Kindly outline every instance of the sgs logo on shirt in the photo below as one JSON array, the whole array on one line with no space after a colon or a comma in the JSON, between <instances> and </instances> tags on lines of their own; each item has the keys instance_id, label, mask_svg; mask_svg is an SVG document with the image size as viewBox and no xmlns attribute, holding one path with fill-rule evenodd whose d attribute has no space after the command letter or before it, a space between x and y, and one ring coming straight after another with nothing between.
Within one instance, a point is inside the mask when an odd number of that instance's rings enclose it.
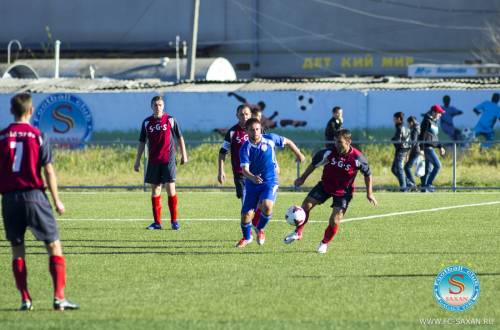
<instances>
[{"instance_id":1,"label":"sgs logo on shirt","mask_svg":"<svg viewBox=\"0 0 500 330\"><path fill-rule=\"evenodd\" d=\"M237 144L241 144L248 140L248 135L244 135L243 137L237 136L236 135L235 139L237 143Z\"/></svg>"},{"instance_id":2,"label":"sgs logo on shirt","mask_svg":"<svg viewBox=\"0 0 500 330\"><path fill-rule=\"evenodd\" d=\"M351 164L349 164L345 163L342 159L338 160L337 160L334 158L333 157L330 163L332 164L330 165L336 166L340 168L345 169L347 171L349 171L351 168Z\"/></svg>"},{"instance_id":3,"label":"sgs logo on shirt","mask_svg":"<svg viewBox=\"0 0 500 330\"><path fill-rule=\"evenodd\" d=\"M159 124L149 126L148 129L150 133L152 133L156 131L166 131L168 126L167 124L163 124L157 123Z\"/></svg>"}]
</instances>

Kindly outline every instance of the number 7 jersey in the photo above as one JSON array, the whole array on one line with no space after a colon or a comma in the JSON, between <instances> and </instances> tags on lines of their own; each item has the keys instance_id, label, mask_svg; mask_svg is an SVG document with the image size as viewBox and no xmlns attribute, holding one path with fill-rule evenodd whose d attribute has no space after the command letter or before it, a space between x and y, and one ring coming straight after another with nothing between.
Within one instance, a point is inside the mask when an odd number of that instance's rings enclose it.
<instances>
[{"instance_id":1,"label":"number 7 jersey","mask_svg":"<svg viewBox=\"0 0 500 330\"><path fill-rule=\"evenodd\" d=\"M28 123L12 123L5 129L0 132L0 193L2 194L18 190L35 189L43 189L44 182L41 176L41 168L52 161L50 146L39 130Z\"/></svg>"}]
</instances>

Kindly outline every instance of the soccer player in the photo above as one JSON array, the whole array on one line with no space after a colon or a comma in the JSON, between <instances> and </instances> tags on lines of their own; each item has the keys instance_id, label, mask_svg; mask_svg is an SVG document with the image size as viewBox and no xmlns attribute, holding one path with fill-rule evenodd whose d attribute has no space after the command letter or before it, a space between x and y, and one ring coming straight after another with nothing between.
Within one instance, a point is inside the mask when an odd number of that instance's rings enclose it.
<instances>
[{"instance_id":1,"label":"soccer player","mask_svg":"<svg viewBox=\"0 0 500 330\"><path fill-rule=\"evenodd\" d=\"M154 96L151 101L151 107L154 114L146 118L142 123L141 130L134 168L135 171L139 172L141 159L146 143L148 144L148 162L146 171L145 182L151 184L152 190L152 209L154 221L147 229L154 230L162 229L161 212L162 208L161 201L161 191L162 185L165 185L168 197L168 205L171 217L171 228L178 231L180 227L177 216L177 198L175 186L176 174L175 138L180 147L181 155L181 165L187 163L188 159L184 140L181 131L177 122L173 117L164 112L164 99L160 96Z\"/></svg>"},{"instance_id":2,"label":"soccer player","mask_svg":"<svg viewBox=\"0 0 500 330\"><path fill-rule=\"evenodd\" d=\"M227 153L229 152L231 156L231 161L233 173L233 178L235 186L237 199L242 199L244 193L245 183L244 184L245 178L240 163L240 158L239 154L241 146L248 140L248 135L245 129L245 122L252 117L252 113L250 107L244 104L242 104L237 107L236 116L238 119L238 123L229 129L225 135L223 144L222 144L219 152L218 165L218 183L224 184L226 176L224 170L224 164ZM252 225L257 226L260 215L260 209L257 209L252 220Z\"/></svg>"},{"instance_id":3,"label":"soccer player","mask_svg":"<svg viewBox=\"0 0 500 330\"><path fill-rule=\"evenodd\" d=\"M253 239L251 233L251 220L255 210L259 204L261 208L260 220L256 228L257 243L262 246L265 241L264 229L271 218L274 204L277 195L278 185L278 175L276 169L276 158L275 149L288 146L296 156L298 162L302 162L305 158L296 145L290 140L284 137L273 134L261 134L262 127L260 122L255 118L251 118L246 122L245 126L248 136L248 141L244 143L240 150L240 161L244 176L246 177L244 198L241 214L241 226L243 237L235 247L242 248L251 243Z\"/></svg>"},{"instance_id":4,"label":"soccer player","mask_svg":"<svg viewBox=\"0 0 500 330\"><path fill-rule=\"evenodd\" d=\"M44 241L49 257L49 270L53 281L54 291L53 309L60 311L78 309L79 306L65 299L66 266L56 222L49 202L45 193L44 182L41 175L42 170L56 210L59 214L63 214L65 210L64 206L59 197L58 192L56 175L52 162L52 155L50 146L45 138L37 128L31 126L29 122L33 112L32 99L30 94L22 93L14 96L11 100L11 112L14 117L14 122L0 132L0 192L2 196L2 213L6 238L10 241L13 259L12 268L17 288L20 292L22 301L20 310L28 311L33 309L32 299L28 290L24 235L28 226L37 240Z\"/></svg>"},{"instance_id":5,"label":"soccer player","mask_svg":"<svg viewBox=\"0 0 500 330\"><path fill-rule=\"evenodd\" d=\"M302 203L302 207L306 214L306 221L285 237L284 243L289 244L302 238L303 229L309 218L310 211L317 205L323 203L331 197L333 198L332 208L332 212L329 219L329 224L325 231L323 239L320 243L317 250L318 253L326 253L329 244L337 232L341 221L352 198L354 190L354 180L359 170L364 176L366 191L366 196L369 202L376 206L377 202L373 193L373 186L371 172L367 161L360 151L351 146L351 132L346 129L340 129L336 136L334 146L330 149L325 149L321 150L314 155L312 162L300 177L295 180L295 186L302 186L310 174L318 167L322 165L324 166L321 180L309 193Z\"/></svg>"}]
</instances>

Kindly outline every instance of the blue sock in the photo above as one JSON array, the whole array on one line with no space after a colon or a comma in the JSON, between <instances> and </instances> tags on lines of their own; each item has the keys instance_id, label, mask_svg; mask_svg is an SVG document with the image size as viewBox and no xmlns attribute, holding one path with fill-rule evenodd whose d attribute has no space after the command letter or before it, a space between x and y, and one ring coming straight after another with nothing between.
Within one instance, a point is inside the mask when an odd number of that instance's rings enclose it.
<instances>
[{"instance_id":1,"label":"blue sock","mask_svg":"<svg viewBox=\"0 0 500 330\"><path fill-rule=\"evenodd\" d=\"M260 230L262 230L267 224L272 217L272 214L268 215L266 215L263 213L261 213L258 225L257 224L257 229Z\"/></svg>"},{"instance_id":2,"label":"blue sock","mask_svg":"<svg viewBox=\"0 0 500 330\"><path fill-rule=\"evenodd\" d=\"M244 239L246 240L250 240L251 236L251 231L252 225L251 223L245 224L242 223L241 226L242 231Z\"/></svg>"}]
</instances>

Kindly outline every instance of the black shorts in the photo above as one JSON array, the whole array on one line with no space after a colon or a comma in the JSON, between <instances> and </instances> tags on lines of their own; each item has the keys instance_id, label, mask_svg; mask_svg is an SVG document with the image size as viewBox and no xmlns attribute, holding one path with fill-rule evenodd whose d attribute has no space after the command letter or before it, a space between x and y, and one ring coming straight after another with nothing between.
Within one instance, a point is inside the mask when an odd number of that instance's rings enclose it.
<instances>
[{"instance_id":1,"label":"black shorts","mask_svg":"<svg viewBox=\"0 0 500 330\"><path fill-rule=\"evenodd\" d=\"M245 178L243 174L233 173L233 177L236 191L236 195L238 199L241 199L243 196L244 191L245 187Z\"/></svg>"},{"instance_id":2,"label":"black shorts","mask_svg":"<svg viewBox=\"0 0 500 330\"><path fill-rule=\"evenodd\" d=\"M344 209L344 211L347 210L349 204L352 199L352 193L348 192L342 196L334 196L330 194L324 190L322 182L320 181L315 185L309 193L308 196L316 200L320 204L322 204L331 197L333 198L331 207L336 207Z\"/></svg>"},{"instance_id":3,"label":"black shorts","mask_svg":"<svg viewBox=\"0 0 500 330\"><path fill-rule=\"evenodd\" d=\"M18 245L24 242L24 237L27 227L29 227L36 239L49 243L59 239L59 235L56 222L49 202L45 193L37 188L33 190L19 191L7 193L2 196L2 213L6 237L13 245Z\"/></svg>"},{"instance_id":4,"label":"black shorts","mask_svg":"<svg viewBox=\"0 0 500 330\"><path fill-rule=\"evenodd\" d=\"M174 160L167 163L161 164L156 164L148 163L146 171L145 180L146 183L155 184L159 184L170 183L175 182L176 178L176 164Z\"/></svg>"}]
</instances>

